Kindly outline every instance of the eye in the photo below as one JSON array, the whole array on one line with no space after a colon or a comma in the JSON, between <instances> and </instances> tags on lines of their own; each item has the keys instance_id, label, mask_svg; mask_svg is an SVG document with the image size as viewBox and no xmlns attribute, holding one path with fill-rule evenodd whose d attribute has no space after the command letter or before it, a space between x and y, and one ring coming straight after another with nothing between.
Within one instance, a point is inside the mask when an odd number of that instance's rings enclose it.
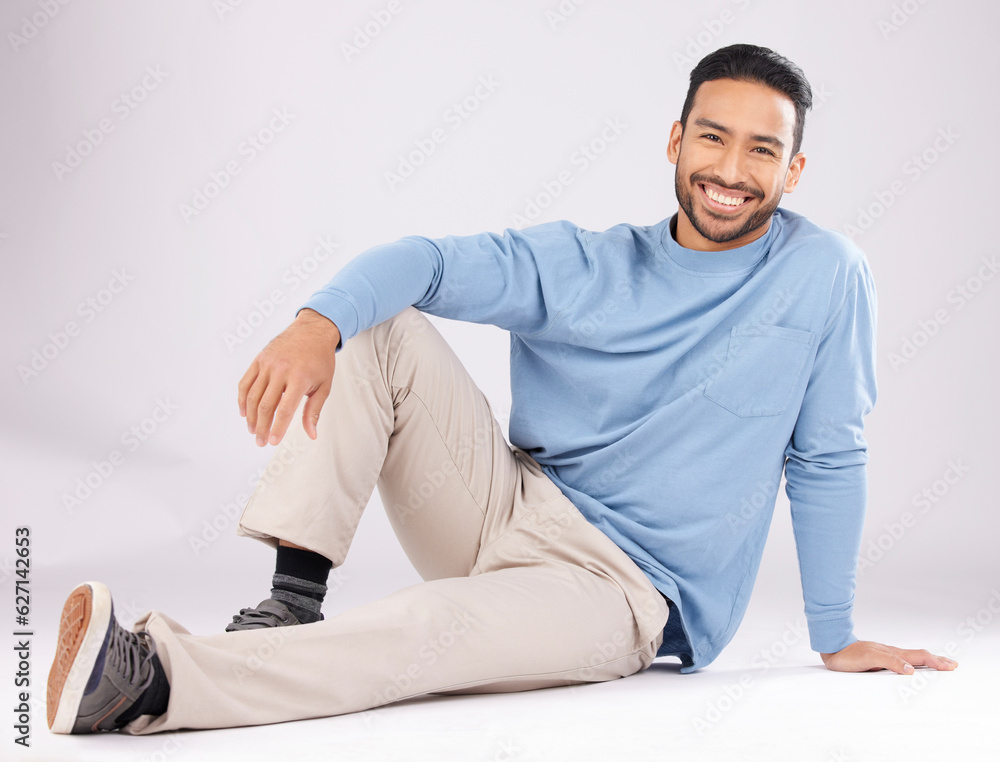
<instances>
[{"instance_id":1,"label":"eye","mask_svg":"<svg viewBox=\"0 0 1000 762\"><path fill-rule=\"evenodd\" d=\"M774 152L764 147L756 147L753 151L758 151L765 155L771 156L775 156Z\"/></svg>"},{"instance_id":2,"label":"eye","mask_svg":"<svg viewBox=\"0 0 1000 762\"><path fill-rule=\"evenodd\" d=\"M704 134L700 137L706 138L714 142L721 142L721 139L717 135L709 133L710 134Z\"/></svg>"}]
</instances>

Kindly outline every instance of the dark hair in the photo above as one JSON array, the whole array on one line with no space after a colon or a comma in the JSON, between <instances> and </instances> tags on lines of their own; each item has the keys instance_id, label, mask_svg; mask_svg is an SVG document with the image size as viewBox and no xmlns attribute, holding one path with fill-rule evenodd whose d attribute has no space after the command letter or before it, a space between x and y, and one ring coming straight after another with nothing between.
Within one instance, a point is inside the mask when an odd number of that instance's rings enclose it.
<instances>
[{"instance_id":1,"label":"dark hair","mask_svg":"<svg viewBox=\"0 0 1000 762\"><path fill-rule=\"evenodd\" d=\"M722 79L729 79L758 83L769 87L789 97L794 104L796 117L794 132L792 156L798 153L802 140L806 111L812 107L812 90L802 70L792 62L767 48L746 44L735 44L720 49L704 57L691 72L689 88L680 119L682 127L686 127L687 119L693 105L696 92L702 83Z\"/></svg>"}]
</instances>

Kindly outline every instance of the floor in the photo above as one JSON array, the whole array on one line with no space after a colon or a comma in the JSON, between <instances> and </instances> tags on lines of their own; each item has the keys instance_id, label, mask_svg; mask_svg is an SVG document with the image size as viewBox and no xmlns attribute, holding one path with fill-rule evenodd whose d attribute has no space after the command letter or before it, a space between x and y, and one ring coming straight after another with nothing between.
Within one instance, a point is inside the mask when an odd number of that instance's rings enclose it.
<instances>
[{"instance_id":1,"label":"floor","mask_svg":"<svg viewBox=\"0 0 1000 762\"><path fill-rule=\"evenodd\" d=\"M915 635L941 652L949 641L961 667L952 674L921 670L909 677L887 673L841 674L825 670L810 650L799 620L785 612L754 603L736 639L715 663L698 673L683 676L671 659L661 659L643 673L615 682L511 694L419 698L366 713L263 727L132 737L115 734L80 737L52 736L45 727L42 690L34 699L31 748L0 759L156 762L211 759L240 760L290 759L521 762L561 760L680 760L834 762L1000 760L1000 740L993 729L999 706L995 690L1000 650L992 611L1000 597L964 606L972 620L957 616L939 617L929 625L918 601L867 601L866 610L881 612L865 620L866 630L878 632L887 642L912 643ZM56 606L45 605L33 644L35 680L41 687L53 652ZM192 632L214 628L219 606L207 601L188 616ZM52 581L34 595L55 603L77 580L63 584ZM123 622L138 616L128 585L116 602Z\"/></svg>"}]
</instances>

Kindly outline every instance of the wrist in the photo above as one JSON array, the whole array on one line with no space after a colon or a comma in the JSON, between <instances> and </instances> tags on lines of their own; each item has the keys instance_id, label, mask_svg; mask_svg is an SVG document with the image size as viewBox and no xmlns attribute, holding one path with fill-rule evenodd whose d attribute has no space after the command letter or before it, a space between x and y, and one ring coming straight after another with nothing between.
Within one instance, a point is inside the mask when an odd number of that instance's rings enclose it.
<instances>
[{"instance_id":1,"label":"wrist","mask_svg":"<svg viewBox=\"0 0 1000 762\"><path fill-rule=\"evenodd\" d=\"M302 308L296 315L295 322L308 326L310 330L314 330L330 340L335 348L341 346L341 334L339 329L333 321L316 311L310 308Z\"/></svg>"}]
</instances>

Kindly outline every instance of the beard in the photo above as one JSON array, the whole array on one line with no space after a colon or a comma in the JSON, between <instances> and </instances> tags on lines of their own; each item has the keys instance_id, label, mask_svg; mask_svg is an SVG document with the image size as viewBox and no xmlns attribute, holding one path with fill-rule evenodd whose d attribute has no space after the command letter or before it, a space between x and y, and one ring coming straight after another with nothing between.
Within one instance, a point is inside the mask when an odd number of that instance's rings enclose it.
<instances>
[{"instance_id":1,"label":"beard","mask_svg":"<svg viewBox=\"0 0 1000 762\"><path fill-rule=\"evenodd\" d=\"M695 211L692 187L703 182L710 183L742 193L751 194L760 201L765 195L758 189L744 185L732 186L710 176L695 174L690 177L690 185L683 185L678 156L678 168L675 172L675 193L680 207L684 212L694 228L701 236L715 243L724 244L740 238L758 229L767 223L779 205L782 195L780 191L771 203L763 206L749 216L742 224L715 230L710 228L707 220L698 216ZM732 219L708 210L700 210L710 219L732 224Z\"/></svg>"}]
</instances>

